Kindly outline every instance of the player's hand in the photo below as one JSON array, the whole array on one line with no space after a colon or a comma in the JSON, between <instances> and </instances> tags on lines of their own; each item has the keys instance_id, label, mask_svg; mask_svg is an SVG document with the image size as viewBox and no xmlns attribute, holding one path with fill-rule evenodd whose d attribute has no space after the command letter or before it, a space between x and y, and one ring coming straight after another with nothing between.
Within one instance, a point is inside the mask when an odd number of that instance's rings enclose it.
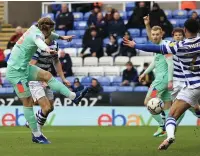
<instances>
[{"instance_id":1,"label":"player's hand","mask_svg":"<svg viewBox=\"0 0 200 156\"><path fill-rule=\"evenodd\" d=\"M139 76L139 81L140 83L144 81L143 78L144 80L145 74L143 74Z\"/></svg>"},{"instance_id":2,"label":"player's hand","mask_svg":"<svg viewBox=\"0 0 200 156\"><path fill-rule=\"evenodd\" d=\"M64 79L63 82L66 86L71 86L71 83L66 79Z\"/></svg>"},{"instance_id":3,"label":"player's hand","mask_svg":"<svg viewBox=\"0 0 200 156\"><path fill-rule=\"evenodd\" d=\"M63 41L64 40L67 40L69 43L75 36L76 35L73 35L69 36L62 36Z\"/></svg>"},{"instance_id":4,"label":"player's hand","mask_svg":"<svg viewBox=\"0 0 200 156\"><path fill-rule=\"evenodd\" d=\"M48 53L53 54L57 54L58 52L49 48L48 47L45 51Z\"/></svg>"},{"instance_id":5,"label":"player's hand","mask_svg":"<svg viewBox=\"0 0 200 156\"><path fill-rule=\"evenodd\" d=\"M150 23L149 15L144 17L143 16L144 22L145 25L149 25Z\"/></svg>"},{"instance_id":6,"label":"player's hand","mask_svg":"<svg viewBox=\"0 0 200 156\"><path fill-rule=\"evenodd\" d=\"M129 47L134 48L136 44L134 41L129 40L124 37L123 39L123 43L124 45Z\"/></svg>"},{"instance_id":7,"label":"player's hand","mask_svg":"<svg viewBox=\"0 0 200 156\"><path fill-rule=\"evenodd\" d=\"M168 84L168 90L173 90L173 81L169 81Z\"/></svg>"}]
</instances>

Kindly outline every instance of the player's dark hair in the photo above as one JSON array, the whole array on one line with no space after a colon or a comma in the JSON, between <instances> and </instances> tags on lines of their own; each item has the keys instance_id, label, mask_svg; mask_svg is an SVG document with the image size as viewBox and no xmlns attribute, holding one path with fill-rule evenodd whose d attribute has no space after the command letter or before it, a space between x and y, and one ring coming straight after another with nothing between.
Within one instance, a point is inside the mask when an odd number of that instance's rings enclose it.
<instances>
[{"instance_id":1,"label":"player's dark hair","mask_svg":"<svg viewBox=\"0 0 200 156\"><path fill-rule=\"evenodd\" d=\"M174 36L174 34L178 32L181 33L182 33L183 36L185 36L184 30L183 29L178 27L179 28L174 28L172 32L172 36Z\"/></svg>"},{"instance_id":2,"label":"player's dark hair","mask_svg":"<svg viewBox=\"0 0 200 156\"><path fill-rule=\"evenodd\" d=\"M192 19L188 19L184 24L184 26L188 32L195 34L197 34L199 31L199 24L196 20Z\"/></svg>"}]
</instances>

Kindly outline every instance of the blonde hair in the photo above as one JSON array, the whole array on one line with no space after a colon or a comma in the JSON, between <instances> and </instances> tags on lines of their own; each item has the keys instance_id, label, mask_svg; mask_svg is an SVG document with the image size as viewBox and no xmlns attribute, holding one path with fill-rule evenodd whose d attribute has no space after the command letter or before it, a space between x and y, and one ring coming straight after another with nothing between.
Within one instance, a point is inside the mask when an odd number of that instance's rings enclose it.
<instances>
[{"instance_id":1,"label":"blonde hair","mask_svg":"<svg viewBox=\"0 0 200 156\"><path fill-rule=\"evenodd\" d=\"M155 31L160 30L162 33L162 28L159 26L154 26L150 29L153 31Z\"/></svg>"}]
</instances>

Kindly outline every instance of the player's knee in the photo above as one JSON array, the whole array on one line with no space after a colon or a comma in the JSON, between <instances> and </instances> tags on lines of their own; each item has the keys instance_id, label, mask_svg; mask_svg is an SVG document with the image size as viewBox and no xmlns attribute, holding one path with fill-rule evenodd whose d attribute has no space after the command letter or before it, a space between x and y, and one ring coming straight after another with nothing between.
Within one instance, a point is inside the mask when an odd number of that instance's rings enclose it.
<instances>
[{"instance_id":1,"label":"player's knee","mask_svg":"<svg viewBox=\"0 0 200 156\"><path fill-rule=\"evenodd\" d=\"M52 75L50 72L46 71L44 72L44 76L43 76L45 81L49 81L51 79Z\"/></svg>"}]
</instances>

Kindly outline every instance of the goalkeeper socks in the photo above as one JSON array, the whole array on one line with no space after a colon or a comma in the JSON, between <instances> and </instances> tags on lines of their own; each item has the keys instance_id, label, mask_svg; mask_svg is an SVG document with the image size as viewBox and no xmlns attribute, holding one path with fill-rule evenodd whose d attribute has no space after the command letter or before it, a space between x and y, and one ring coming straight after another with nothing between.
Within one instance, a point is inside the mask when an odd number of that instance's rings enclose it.
<instances>
[{"instance_id":1,"label":"goalkeeper socks","mask_svg":"<svg viewBox=\"0 0 200 156\"><path fill-rule=\"evenodd\" d=\"M168 117L166 121L165 128L166 126L167 135L167 139L176 137L174 136L176 125L176 120L172 117Z\"/></svg>"},{"instance_id":2,"label":"goalkeeper socks","mask_svg":"<svg viewBox=\"0 0 200 156\"><path fill-rule=\"evenodd\" d=\"M39 137L41 134L42 133L38 131L37 125L37 121L36 121L33 109L33 107L24 107L26 106L23 107L24 111L24 115L29 124L30 129L31 129L33 134L35 137Z\"/></svg>"},{"instance_id":3,"label":"goalkeeper socks","mask_svg":"<svg viewBox=\"0 0 200 156\"><path fill-rule=\"evenodd\" d=\"M42 110L38 110L38 112L36 113L38 128L39 126L39 130L41 130L42 126L44 126L45 122L46 122L47 118L48 115L45 116L42 112Z\"/></svg>"},{"instance_id":4,"label":"goalkeeper socks","mask_svg":"<svg viewBox=\"0 0 200 156\"><path fill-rule=\"evenodd\" d=\"M47 82L49 86L52 90L53 90L58 92L65 96L71 98L69 99L74 100L76 96L76 95L75 93L70 91L64 84L57 80L53 77Z\"/></svg>"},{"instance_id":5,"label":"goalkeeper socks","mask_svg":"<svg viewBox=\"0 0 200 156\"><path fill-rule=\"evenodd\" d=\"M156 115L152 115L153 118L158 122L159 126L163 126L164 123L163 122L162 118L160 114Z\"/></svg>"},{"instance_id":6,"label":"goalkeeper socks","mask_svg":"<svg viewBox=\"0 0 200 156\"><path fill-rule=\"evenodd\" d=\"M177 127L178 126L182 120L185 115L185 113L183 113L178 119L176 122Z\"/></svg>"}]
</instances>

